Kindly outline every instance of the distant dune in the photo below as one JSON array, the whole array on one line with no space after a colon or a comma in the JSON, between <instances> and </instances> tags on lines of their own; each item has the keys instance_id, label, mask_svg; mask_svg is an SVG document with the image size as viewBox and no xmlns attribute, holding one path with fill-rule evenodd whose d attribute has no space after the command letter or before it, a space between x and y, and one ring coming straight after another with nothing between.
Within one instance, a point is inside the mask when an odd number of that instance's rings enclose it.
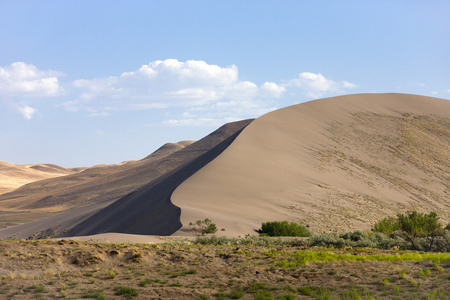
<instances>
[{"instance_id":1,"label":"distant dune","mask_svg":"<svg viewBox=\"0 0 450 300\"><path fill-rule=\"evenodd\" d=\"M308 226L315 232L343 232L348 230L369 229L374 222L384 217L408 210L436 211L445 224L450 220L450 101L441 99L403 94L361 94L322 99L300 104L272 112L255 120L241 134L219 157L191 177L176 189L171 199L173 204L181 208L181 223L185 225L176 235L186 233L190 222L206 218L212 219L219 228L225 228L224 234L232 236L253 233L264 221L285 220L297 221Z\"/></svg>"},{"instance_id":2,"label":"distant dune","mask_svg":"<svg viewBox=\"0 0 450 300\"><path fill-rule=\"evenodd\" d=\"M75 173L76 171L70 169L66 169L56 165L50 164L31 164L19 165L7 162L0 161L0 194L8 193L24 185L35 181L67 175Z\"/></svg>"}]
</instances>

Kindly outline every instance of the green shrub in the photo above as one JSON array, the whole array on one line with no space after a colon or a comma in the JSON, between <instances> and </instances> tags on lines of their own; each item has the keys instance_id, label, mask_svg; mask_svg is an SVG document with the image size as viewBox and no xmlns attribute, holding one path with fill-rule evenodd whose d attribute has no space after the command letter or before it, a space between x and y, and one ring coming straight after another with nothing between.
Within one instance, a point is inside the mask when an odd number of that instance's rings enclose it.
<instances>
[{"instance_id":1,"label":"green shrub","mask_svg":"<svg viewBox=\"0 0 450 300\"><path fill-rule=\"evenodd\" d=\"M282 294L278 296L278 299L283 300L294 300L298 299L298 296L294 295L296 294L290 293L285 293L287 294Z\"/></svg>"},{"instance_id":2,"label":"green shrub","mask_svg":"<svg viewBox=\"0 0 450 300\"><path fill-rule=\"evenodd\" d=\"M372 227L372 231L377 232L383 233L389 236L399 229L399 224L397 219L393 217L387 217L375 223L373 229Z\"/></svg>"},{"instance_id":3,"label":"green shrub","mask_svg":"<svg viewBox=\"0 0 450 300\"><path fill-rule=\"evenodd\" d=\"M430 212L429 214L419 213L415 211L411 211L404 215L400 214L397 215L398 219L399 228L402 232L402 236L409 242L414 250L419 250L417 243L417 238L424 237L428 240L427 251L431 251L437 236L443 236L444 232L442 225L439 221L439 218L435 212Z\"/></svg>"},{"instance_id":4,"label":"green shrub","mask_svg":"<svg viewBox=\"0 0 450 300\"><path fill-rule=\"evenodd\" d=\"M198 220L194 223L190 222L189 225L191 229L194 233L198 235L211 234L217 232L217 227L210 219L206 218L203 220Z\"/></svg>"},{"instance_id":5,"label":"green shrub","mask_svg":"<svg viewBox=\"0 0 450 300\"><path fill-rule=\"evenodd\" d=\"M272 300L273 298L273 293L269 291L261 290L260 290L256 292L255 296L255 300Z\"/></svg>"},{"instance_id":6,"label":"green shrub","mask_svg":"<svg viewBox=\"0 0 450 300\"><path fill-rule=\"evenodd\" d=\"M240 299L242 298L244 294L243 291L239 290L233 290L235 291L231 291L228 295L229 298L234 299Z\"/></svg>"},{"instance_id":7,"label":"green shrub","mask_svg":"<svg viewBox=\"0 0 450 300\"><path fill-rule=\"evenodd\" d=\"M270 222L262 223L262 226L259 232L261 235L276 236L287 236L306 237L310 236L310 233L305 226L298 224L294 222L282 221L276 221Z\"/></svg>"},{"instance_id":8,"label":"green shrub","mask_svg":"<svg viewBox=\"0 0 450 300\"><path fill-rule=\"evenodd\" d=\"M320 234L311 236L308 240L308 245L311 246L329 247L340 248L347 246L350 246L350 241L344 239L334 234L328 233L323 233L325 234Z\"/></svg>"},{"instance_id":9,"label":"green shrub","mask_svg":"<svg viewBox=\"0 0 450 300\"><path fill-rule=\"evenodd\" d=\"M115 286L116 295L124 295L130 297L134 297L138 295L139 294L137 290L131 287L121 286L117 286L116 288Z\"/></svg>"},{"instance_id":10,"label":"green shrub","mask_svg":"<svg viewBox=\"0 0 450 300\"><path fill-rule=\"evenodd\" d=\"M92 298L100 300L105 300L107 299L103 292L103 290L89 290L89 291L85 293L82 297L83 298Z\"/></svg>"},{"instance_id":11,"label":"green shrub","mask_svg":"<svg viewBox=\"0 0 450 300\"><path fill-rule=\"evenodd\" d=\"M196 238L193 242L196 244L207 245L243 245L266 246L289 246L293 247L298 246L306 246L307 242L302 239L283 239L278 237L258 236L247 236L243 238L235 238L219 237L212 235L214 236L200 236Z\"/></svg>"}]
</instances>

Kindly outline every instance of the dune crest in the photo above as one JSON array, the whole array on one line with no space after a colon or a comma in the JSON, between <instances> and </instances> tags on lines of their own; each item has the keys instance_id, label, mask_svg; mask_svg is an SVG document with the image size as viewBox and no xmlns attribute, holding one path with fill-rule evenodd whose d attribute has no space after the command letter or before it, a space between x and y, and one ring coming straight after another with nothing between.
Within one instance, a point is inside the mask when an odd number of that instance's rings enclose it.
<instances>
[{"instance_id":1,"label":"dune crest","mask_svg":"<svg viewBox=\"0 0 450 300\"><path fill-rule=\"evenodd\" d=\"M188 223L209 217L224 231L218 233L231 236L253 234L263 221L290 220L310 225L314 232L340 232L359 229L369 229L374 222L386 216L413 209L421 211L437 211L445 224L449 221L450 203L448 199L450 166L450 101L441 99L405 94L359 94L317 100L296 105L272 112L253 121L220 156L188 179L175 190L170 200L181 209L181 223L185 226L174 235L182 235L188 232Z\"/></svg>"}]
</instances>

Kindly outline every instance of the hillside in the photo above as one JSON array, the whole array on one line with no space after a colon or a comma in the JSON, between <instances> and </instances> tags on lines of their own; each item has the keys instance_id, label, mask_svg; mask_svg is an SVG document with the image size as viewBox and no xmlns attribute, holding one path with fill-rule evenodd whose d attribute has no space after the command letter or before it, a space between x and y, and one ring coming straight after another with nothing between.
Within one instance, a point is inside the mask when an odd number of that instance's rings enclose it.
<instances>
[{"instance_id":1,"label":"hillside","mask_svg":"<svg viewBox=\"0 0 450 300\"><path fill-rule=\"evenodd\" d=\"M287 219L309 225L313 232L342 232L359 229L368 230L376 220L408 210L436 211L445 225L450 219L450 101L441 99L403 94L361 94L322 99L300 104L272 112L253 121L223 154L187 180L175 190L171 199L173 204L181 208L181 222L185 226L175 234L189 234L188 223L209 217L221 228L225 228L224 234L232 236L254 233L260 226L262 222Z\"/></svg>"}]
</instances>

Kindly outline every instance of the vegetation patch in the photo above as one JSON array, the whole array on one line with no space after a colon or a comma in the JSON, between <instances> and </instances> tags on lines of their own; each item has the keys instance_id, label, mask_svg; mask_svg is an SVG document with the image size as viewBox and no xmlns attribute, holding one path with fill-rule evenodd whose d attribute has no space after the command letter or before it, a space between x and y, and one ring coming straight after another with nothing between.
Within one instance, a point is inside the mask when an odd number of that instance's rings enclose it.
<instances>
[{"instance_id":1,"label":"vegetation patch","mask_svg":"<svg viewBox=\"0 0 450 300\"><path fill-rule=\"evenodd\" d=\"M275 221L273 222L268 222L262 223L261 229L259 230L259 234L265 236L263 235L270 236L283 236L302 237L306 237L310 236L310 233L306 227L302 225L298 224L294 222L282 221Z\"/></svg>"}]
</instances>

